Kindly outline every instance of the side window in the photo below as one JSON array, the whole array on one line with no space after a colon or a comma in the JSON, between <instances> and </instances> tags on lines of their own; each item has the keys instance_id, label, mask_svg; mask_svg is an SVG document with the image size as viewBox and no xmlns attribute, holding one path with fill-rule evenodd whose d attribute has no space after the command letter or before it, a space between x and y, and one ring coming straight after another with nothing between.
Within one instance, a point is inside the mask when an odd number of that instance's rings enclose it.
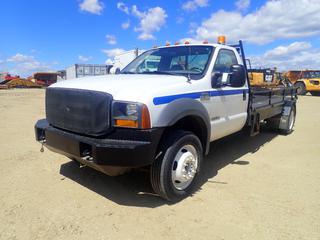
<instances>
[{"instance_id":1,"label":"side window","mask_svg":"<svg viewBox=\"0 0 320 240\"><path fill-rule=\"evenodd\" d=\"M239 64L238 63L237 59L233 51L225 49L223 49L219 51L215 64L213 70L215 72L227 73L230 72L230 67L235 64Z\"/></svg>"}]
</instances>

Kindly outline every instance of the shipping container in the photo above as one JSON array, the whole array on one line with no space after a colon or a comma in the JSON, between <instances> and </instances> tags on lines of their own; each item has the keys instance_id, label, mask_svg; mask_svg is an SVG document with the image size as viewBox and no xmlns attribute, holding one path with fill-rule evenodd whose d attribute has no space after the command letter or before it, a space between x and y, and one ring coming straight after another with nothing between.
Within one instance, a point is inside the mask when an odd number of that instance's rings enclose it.
<instances>
[{"instance_id":1,"label":"shipping container","mask_svg":"<svg viewBox=\"0 0 320 240\"><path fill-rule=\"evenodd\" d=\"M91 76L104 75L109 74L109 71L112 66L111 65L97 64L74 64L66 69L66 79L80 78L82 77Z\"/></svg>"}]
</instances>

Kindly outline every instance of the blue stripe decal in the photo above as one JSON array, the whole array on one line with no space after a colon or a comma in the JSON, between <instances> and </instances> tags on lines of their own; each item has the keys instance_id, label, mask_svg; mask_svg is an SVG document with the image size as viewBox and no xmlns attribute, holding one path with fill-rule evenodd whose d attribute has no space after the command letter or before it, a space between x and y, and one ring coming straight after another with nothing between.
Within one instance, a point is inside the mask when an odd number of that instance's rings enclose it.
<instances>
[{"instance_id":1,"label":"blue stripe decal","mask_svg":"<svg viewBox=\"0 0 320 240\"><path fill-rule=\"evenodd\" d=\"M234 95L239 94L243 94L243 91L245 91L245 93L248 93L248 89L237 89L235 90L224 90L208 91L198 92L188 93L173 95L158 97L154 98L153 101L154 105L157 105L166 104L178 99L184 98L199 99L203 93L209 93L211 97L220 96Z\"/></svg>"}]
</instances>

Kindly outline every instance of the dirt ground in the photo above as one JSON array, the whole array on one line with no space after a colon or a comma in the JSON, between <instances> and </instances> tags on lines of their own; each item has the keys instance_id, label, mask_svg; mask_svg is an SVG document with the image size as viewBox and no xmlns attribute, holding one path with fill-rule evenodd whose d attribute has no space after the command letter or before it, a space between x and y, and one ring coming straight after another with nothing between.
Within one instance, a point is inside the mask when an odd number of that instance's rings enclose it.
<instances>
[{"instance_id":1,"label":"dirt ground","mask_svg":"<svg viewBox=\"0 0 320 240\"><path fill-rule=\"evenodd\" d=\"M109 177L89 168L80 168L66 158L46 149L44 153L40 153L40 144L34 140L34 125L36 120L44 117L44 90L35 89L34 90L0 90L0 239L163 239L298 239L320 239L320 97L307 96L299 98L295 131L290 136L282 136L266 131L252 138L239 134L213 143L209 156L205 158L201 188L192 196L179 203L172 205L153 195L147 173L135 172L119 177Z\"/></svg>"}]
</instances>

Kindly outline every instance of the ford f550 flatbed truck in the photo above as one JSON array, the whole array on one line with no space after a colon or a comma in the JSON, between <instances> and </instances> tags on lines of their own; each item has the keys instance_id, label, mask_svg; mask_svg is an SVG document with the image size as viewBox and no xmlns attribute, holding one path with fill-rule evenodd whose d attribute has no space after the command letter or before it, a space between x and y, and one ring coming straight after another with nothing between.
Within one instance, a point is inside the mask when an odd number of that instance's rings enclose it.
<instances>
[{"instance_id":1,"label":"ford f550 flatbed truck","mask_svg":"<svg viewBox=\"0 0 320 240\"><path fill-rule=\"evenodd\" d=\"M242 42L237 45L213 44L185 44L153 48L143 53L122 70L120 74L84 78L55 83L46 89L46 119L39 120L35 126L36 139L52 151L62 154L80 163L111 175L115 175L119 169L145 167L150 167L151 185L157 194L170 201L178 201L187 196L194 188L199 177L203 156L208 154L211 142L241 130L245 127L249 127L251 135L258 134L261 122L265 122L271 127L286 134L291 133L295 122L296 110L296 90L290 87L269 88L250 87ZM147 60L155 63L149 68Z\"/></svg>"}]
</instances>

